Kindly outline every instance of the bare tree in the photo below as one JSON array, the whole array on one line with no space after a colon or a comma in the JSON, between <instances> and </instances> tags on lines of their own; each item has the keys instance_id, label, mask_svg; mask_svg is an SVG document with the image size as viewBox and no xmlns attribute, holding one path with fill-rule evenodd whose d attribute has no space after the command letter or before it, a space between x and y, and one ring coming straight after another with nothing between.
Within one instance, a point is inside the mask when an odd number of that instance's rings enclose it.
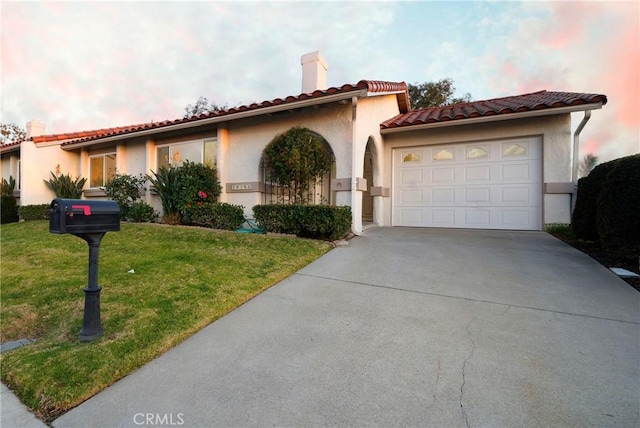
<instances>
[{"instance_id":1,"label":"bare tree","mask_svg":"<svg viewBox=\"0 0 640 428\"><path fill-rule=\"evenodd\" d=\"M13 123L6 124L2 123L0 125L0 144L7 144L22 141L26 139L26 132L23 128Z\"/></svg>"},{"instance_id":2,"label":"bare tree","mask_svg":"<svg viewBox=\"0 0 640 428\"><path fill-rule=\"evenodd\" d=\"M225 110L227 107L227 105L219 105L212 101L209 101L205 96L200 96L195 104L188 104L184 109L185 113L183 117L188 118L193 116Z\"/></svg>"}]
</instances>

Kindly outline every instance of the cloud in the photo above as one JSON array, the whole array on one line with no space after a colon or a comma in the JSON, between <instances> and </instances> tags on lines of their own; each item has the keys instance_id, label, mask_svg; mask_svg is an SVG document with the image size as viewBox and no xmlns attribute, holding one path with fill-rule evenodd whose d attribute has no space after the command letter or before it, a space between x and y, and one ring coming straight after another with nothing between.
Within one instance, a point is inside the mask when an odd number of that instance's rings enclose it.
<instances>
[{"instance_id":1,"label":"cloud","mask_svg":"<svg viewBox=\"0 0 640 428\"><path fill-rule=\"evenodd\" d=\"M393 22L395 4L382 4L367 8L360 3L257 2L144 2L140 3L48 2L3 3L2 23L2 120L23 124L31 118L39 118L47 124L47 132L58 132L178 118L183 114L183 108L203 95L220 104L236 105L299 93L301 77L300 55L320 49L330 62L329 85L339 85L363 78L356 73L373 73L386 55L375 48L386 26Z\"/></svg>"},{"instance_id":2,"label":"cloud","mask_svg":"<svg viewBox=\"0 0 640 428\"><path fill-rule=\"evenodd\" d=\"M23 124L34 118L44 121L49 134L180 118L184 107L203 95L219 104L238 105L298 94L301 90L300 55L319 49L329 62L328 85L336 86L365 79L402 80L412 83L452 77L460 95L469 91L476 100L547 89L551 90L605 93L610 102L595 114L583 132L583 149L595 148L602 159L639 151L638 132L639 3L635 2L283 2L200 2L3 2L0 19L2 52L2 121Z\"/></svg>"},{"instance_id":3,"label":"cloud","mask_svg":"<svg viewBox=\"0 0 640 428\"><path fill-rule=\"evenodd\" d=\"M608 96L609 103L594 113L591 120L583 132L582 153L595 152L603 161L640 151L640 104L638 99L640 74L639 57L640 49L639 30L640 4L627 2L523 2L523 9L513 15L520 25L512 27L508 43L501 47L494 47L487 52L488 67L483 70L486 76L490 86L500 95L530 92L543 89L576 92L603 93Z\"/></svg>"}]
</instances>

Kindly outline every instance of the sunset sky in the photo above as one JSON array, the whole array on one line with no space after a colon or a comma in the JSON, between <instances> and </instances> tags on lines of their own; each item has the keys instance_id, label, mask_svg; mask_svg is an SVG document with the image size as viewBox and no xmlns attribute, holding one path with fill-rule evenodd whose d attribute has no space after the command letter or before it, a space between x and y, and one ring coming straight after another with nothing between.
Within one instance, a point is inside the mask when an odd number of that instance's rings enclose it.
<instances>
[{"instance_id":1,"label":"sunset sky","mask_svg":"<svg viewBox=\"0 0 640 428\"><path fill-rule=\"evenodd\" d=\"M482 1L466 2L265 2L161 2L15 2L1 1L1 122L22 125L33 118L45 122L47 134L68 132L181 118L185 106L203 95L219 104L234 106L301 93L301 55L318 49L329 62L328 85L339 86L365 79L413 83L453 78L458 96L468 93L476 100L547 90L606 94L610 102L595 113L581 135L581 155L592 152L604 161L640 151L640 2L583 2L571 1L533 2ZM582 118L581 113L573 116L576 125Z\"/></svg>"}]
</instances>

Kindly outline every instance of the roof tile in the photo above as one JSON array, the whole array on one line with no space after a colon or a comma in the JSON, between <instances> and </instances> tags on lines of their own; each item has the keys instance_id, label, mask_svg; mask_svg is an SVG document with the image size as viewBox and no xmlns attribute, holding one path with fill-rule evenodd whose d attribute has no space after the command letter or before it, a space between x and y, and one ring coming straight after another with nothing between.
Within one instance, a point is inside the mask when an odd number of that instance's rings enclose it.
<instances>
[{"instance_id":1,"label":"roof tile","mask_svg":"<svg viewBox=\"0 0 640 428\"><path fill-rule=\"evenodd\" d=\"M474 101L446 106L415 110L400 114L382 123L380 129L385 129L466 119L472 118L507 114L572 106L597 103L607 104L607 96L600 94L594 94L563 92L542 91L526 94L479 101Z\"/></svg>"},{"instance_id":2,"label":"roof tile","mask_svg":"<svg viewBox=\"0 0 640 428\"><path fill-rule=\"evenodd\" d=\"M53 135L48 135L32 138L35 143L49 141L70 140L61 144L65 145L85 141L97 140L104 137L124 134L147 129L161 128L165 126L227 115L300 101L336 94L350 92L365 89L370 93L389 92L404 92L405 99L401 104L401 111L408 111L408 89L405 82L391 82L362 80L355 85L349 84L338 87L331 87L325 90L317 90L310 93L303 93L297 96L288 96L284 98L276 98L272 100L229 108L224 110L193 116L187 118L135 125L103 129L92 131L85 131L81 133L76 133ZM62 136L66 138L57 138Z\"/></svg>"}]
</instances>

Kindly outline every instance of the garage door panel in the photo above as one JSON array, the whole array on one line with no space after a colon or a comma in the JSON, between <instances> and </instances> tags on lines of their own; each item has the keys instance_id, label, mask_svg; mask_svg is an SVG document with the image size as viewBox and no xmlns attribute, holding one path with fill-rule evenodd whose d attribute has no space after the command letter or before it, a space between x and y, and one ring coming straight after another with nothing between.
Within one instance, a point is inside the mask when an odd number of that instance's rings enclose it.
<instances>
[{"instance_id":1,"label":"garage door panel","mask_svg":"<svg viewBox=\"0 0 640 428\"><path fill-rule=\"evenodd\" d=\"M455 204L455 189L431 189L429 192L431 197L430 201L433 205L448 204Z\"/></svg>"},{"instance_id":2,"label":"garage door panel","mask_svg":"<svg viewBox=\"0 0 640 428\"><path fill-rule=\"evenodd\" d=\"M400 199L402 205L410 205L421 204L423 201L423 194L424 190L419 188L417 189L404 189L400 190Z\"/></svg>"},{"instance_id":3,"label":"garage door panel","mask_svg":"<svg viewBox=\"0 0 640 428\"><path fill-rule=\"evenodd\" d=\"M487 164L485 165L475 165L471 166L463 167L464 175L464 183L491 182L491 165Z\"/></svg>"},{"instance_id":4,"label":"garage door panel","mask_svg":"<svg viewBox=\"0 0 640 428\"><path fill-rule=\"evenodd\" d=\"M423 169L406 169L401 171L400 176L401 186L409 186L413 185L418 186L422 186L429 183L423 182Z\"/></svg>"},{"instance_id":5,"label":"garage door panel","mask_svg":"<svg viewBox=\"0 0 640 428\"><path fill-rule=\"evenodd\" d=\"M428 210L430 215L431 220L431 224L436 227L453 227L455 224L455 220L456 210L452 208L450 209L434 208Z\"/></svg>"},{"instance_id":6,"label":"garage door panel","mask_svg":"<svg viewBox=\"0 0 640 428\"><path fill-rule=\"evenodd\" d=\"M470 187L464 189L464 202L467 204L471 203L472 204L490 204L490 196L491 192L489 187L477 188L468 188Z\"/></svg>"},{"instance_id":7,"label":"garage door panel","mask_svg":"<svg viewBox=\"0 0 640 428\"><path fill-rule=\"evenodd\" d=\"M513 163L501 165L501 172L500 177L503 182L511 182L515 181L524 182L531 180L531 174L530 167L529 163L522 162L520 163Z\"/></svg>"},{"instance_id":8,"label":"garage door panel","mask_svg":"<svg viewBox=\"0 0 640 428\"><path fill-rule=\"evenodd\" d=\"M539 230L541 218L541 141L535 138L491 142L455 144L440 146L394 150L393 201L393 225L414 226Z\"/></svg>"},{"instance_id":9,"label":"garage door panel","mask_svg":"<svg viewBox=\"0 0 640 428\"><path fill-rule=\"evenodd\" d=\"M450 184L455 183L456 179L456 172L454 167L446 167L442 168L431 168L431 183L435 185Z\"/></svg>"},{"instance_id":10,"label":"garage door panel","mask_svg":"<svg viewBox=\"0 0 640 428\"><path fill-rule=\"evenodd\" d=\"M498 189L500 192L500 201L502 205L525 204L530 206L532 199L532 191L531 187L527 186L520 187L503 187Z\"/></svg>"}]
</instances>

